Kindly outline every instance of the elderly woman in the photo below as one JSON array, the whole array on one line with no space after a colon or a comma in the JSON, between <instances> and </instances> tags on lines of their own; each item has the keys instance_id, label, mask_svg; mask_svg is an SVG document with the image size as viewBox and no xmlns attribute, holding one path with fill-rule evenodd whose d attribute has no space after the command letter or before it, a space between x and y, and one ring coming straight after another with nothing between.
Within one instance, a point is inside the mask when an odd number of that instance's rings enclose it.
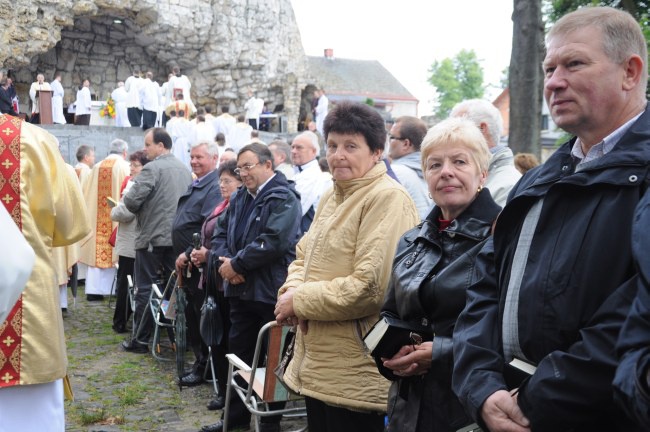
<instances>
[{"instance_id":1,"label":"elderly woman","mask_svg":"<svg viewBox=\"0 0 650 432\"><path fill-rule=\"evenodd\" d=\"M229 160L219 165L218 172L220 183L220 190L223 201L217 205L212 214L205 219L201 232L202 247L191 252L192 264L198 267L205 266L207 262L213 263L209 258L211 254L211 242L214 232L217 218L225 212L229 205L231 197L242 184L241 178L235 171L237 167L237 160ZM207 406L210 411L224 408L227 380L228 362L225 356L228 351L227 336L230 328L229 313L229 303L224 298L222 280L215 268L209 267L207 271L203 272L198 286L202 289L206 289L206 276L208 270L212 276L209 282L217 285L208 287L211 293L215 293L215 299L220 311L220 315L223 320L221 324L224 336L220 344L212 348L216 365L216 371L219 393L216 399L210 401Z\"/></svg>"},{"instance_id":2,"label":"elderly woman","mask_svg":"<svg viewBox=\"0 0 650 432\"><path fill-rule=\"evenodd\" d=\"M397 317L404 321L430 326L435 335L432 342L404 346L391 358L376 358L380 372L393 382L389 393L388 414L389 418L388 431L454 431L472 422L451 390L452 359L452 335L456 319L465 306L465 292L472 280L475 257L486 239L490 236L493 225L501 209L493 200L488 190L484 188L490 155L486 142L478 128L468 119L452 118L438 124L429 130L422 143L421 152L423 169L430 193L436 205L424 221L403 235L398 245L387 295L382 310L382 315Z\"/></svg>"},{"instance_id":3,"label":"elderly woman","mask_svg":"<svg viewBox=\"0 0 650 432\"><path fill-rule=\"evenodd\" d=\"M290 265L287 280L280 290L275 312L277 321L285 325L299 325L296 336L293 359L287 366L284 379L288 386L306 397L309 432L383 431L388 384L378 373L371 357L364 347L362 336L377 321L390 274L391 259L400 236L417 222L418 216L413 201L404 189L387 175L382 155L386 140L384 121L374 109L363 104L340 103L326 117L324 127L328 162L334 182L334 187L323 195L311 227L297 245L296 260Z\"/></svg>"},{"instance_id":4,"label":"elderly woman","mask_svg":"<svg viewBox=\"0 0 650 432\"><path fill-rule=\"evenodd\" d=\"M117 333L127 333L126 324L132 312L128 298L128 282L127 275L134 275L136 227L137 223L136 216L127 209L122 200L111 210L111 219L119 224L115 246L119 265L116 277L116 303L113 320L113 330ZM133 183L135 178L149 161L142 149L129 155L130 167L130 176L126 178L120 195L123 197Z\"/></svg>"}]
</instances>

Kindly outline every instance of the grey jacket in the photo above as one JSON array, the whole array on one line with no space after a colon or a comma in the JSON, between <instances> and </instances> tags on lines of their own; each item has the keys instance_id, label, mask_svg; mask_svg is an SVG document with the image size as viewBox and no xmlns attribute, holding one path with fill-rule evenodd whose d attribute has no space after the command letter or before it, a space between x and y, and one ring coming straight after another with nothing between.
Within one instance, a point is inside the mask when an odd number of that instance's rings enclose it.
<instances>
[{"instance_id":1,"label":"grey jacket","mask_svg":"<svg viewBox=\"0 0 650 432\"><path fill-rule=\"evenodd\" d=\"M150 245L154 247L172 246L171 233L172 223L176 212L178 200L192 181L192 177L186 166L174 156L168 153L158 157L145 166L135 180L135 183L124 197L124 203L129 211L137 215L138 223L138 230L135 242L135 249L148 249Z\"/></svg>"},{"instance_id":2,"label":"grey jacket","mask_svg":"<svg viewBox=\"0 0 650 432\"><path fill-rule=\"evenodd\" d=\"M391 167L397 178L407 191L415 203L420 219L424 220L431 210L434 203L429 196L428 186L423 176L421 158L421 152L417 151L404 156L391 162Z\"/></svg>"},{"instance_id":3,"label":"grey jacket","mask_svg":"<svg viewBox=\"0 0 650 432\"><path fill-rule=\"evenodd\" d=\"M485 186L490 192L494 200L499 206L504 207L508 196L511 190L521 177L521 173L514 167L514 158L511 149L507 146L501 146L496 151L491 158L488 169L488 176L486 180Z\"/></svg>"},{"instance_id":4,"label":"grey jacket","mask_svg":"<svg viewBox=\"0 0 650 432\"><path fill-rule=\"evenodd\" d=\"M119 223L115 248L117 255L131 258L135 258L135 239L137 231L137 221L135 215L126 208L122 198L117 206L111 209L111 220L115 221ZM127 186L127 193L130 186Z\"/></svg>"}]
</instances>

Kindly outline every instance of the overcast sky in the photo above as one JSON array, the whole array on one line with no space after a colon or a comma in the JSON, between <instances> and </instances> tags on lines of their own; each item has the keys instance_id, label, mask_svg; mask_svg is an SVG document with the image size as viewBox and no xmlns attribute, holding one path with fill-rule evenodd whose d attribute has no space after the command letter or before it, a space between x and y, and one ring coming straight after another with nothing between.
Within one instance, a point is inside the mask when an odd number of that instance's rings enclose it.
<instances>
[{"instance_id":1,"label":"overcast sky","mask_svg":"<svg viewBox=\"0 0 650 432\"><path fill-rule=\"evenodd\" d=\"M306 55L323 55L323 48L333 48L335 57L356 59L377 60L393 74L420 102L418 115L424 115L432 111L428 101L434 98L434 88L427 83L428 71L434 61L453 56L462 49L474 49L484 70L484 83L497 85L501 77L501 71L509 65L512 39L512 23L511 19L513 0L464 0L460 1L420 0L401 0L397 1L375 0L291 0L301 34ZM497 91L493 90L489 94L494 95Z\"/></svg>"}]
</instances>

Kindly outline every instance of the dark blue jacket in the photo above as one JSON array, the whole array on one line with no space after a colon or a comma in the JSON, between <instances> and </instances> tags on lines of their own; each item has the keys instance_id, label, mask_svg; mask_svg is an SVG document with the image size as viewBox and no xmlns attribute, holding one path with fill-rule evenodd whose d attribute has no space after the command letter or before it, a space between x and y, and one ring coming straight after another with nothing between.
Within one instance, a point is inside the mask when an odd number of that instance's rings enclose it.
<instances>
[{"instance_id":1,"label":"dark blue jacket","mask_svg":"<svg viewBox=\"0 0 650 432\"><path fill-rule=\"evenodd\" d=\"M521 286L517 316L520 346L527 359L538 366L536 373L520 385L518 403L535 431L634 430L613 402L612 381L617 364L614 346L636 290L637 271L632 260L631 230L634 211L644 191L650 162L650 113L647 109L623 136L611 152L593 161L583 164L577 173L571 151L574 140L564 145L542 165L526 174L513 190L506 206L498 218L493 238L488 241L476 261L478 281L468 290L467 306L459 318L454 334L454 359L453 389L466 409L476 419L485 400L495 391L507 388L503 377L502 320L507 288L519 234L527 212L534 203L543 197L544 203L531 245Z\"/></svg>"},{"instance_id":2,"label":"dark blue jacket","mask_svg":"<svg viewBox=\"0 0 650 432\"><path fill-rule=\"evenodd\" d=\"M227 211L217 222L213 239L211 256L214 261L220 256L230 257L233 269L244 276L245 282L236 286L224 281L224 294L228 297L238 297L244 300L251 300L272 304L276 303L278 290L286 279L288 266L295 258L295 248L300 236L301 207L299 195L281 172L276 171L275 175L256 197L249 212L244 215L244 209L248 201L253 199L243 185L233 196ZM238 238L236 234L237 224L244 224L243 235Z\"/></svg>"},{"instance_id":3,"label":"dark blue jacket","mask_svg":"<svg viewBox=\"0 0 650 432\"><path fill-rule=\"evenodd\" d=\"M204 220L213 212L216 207L222 200L219 184L218 170L214 170L204 176L197 185L190 184L186 192L179 198L175 217L172 226L172 243L175 254L179 254L184 251L189 253L193 248L193 243L192 238L194 233L200 233Z\"/></svg>"},{"instance_id":4,"label":"dark blue jacket","mask_svg":"<svg viewBox=\"0 0 650 432\"><path fill-rule=\"evenodd\" d=\"M634 222L632 235L633 255L639 272L638 283L638 293L628 317L621 332L617 346L617 350L620 356L620 360L614 381L615 396L619 406L645 430L650 430L650 389L648 383L648 373L650 369L650 193L646 192L644 198L638 206Z\"/></svg>"}]
</instances>

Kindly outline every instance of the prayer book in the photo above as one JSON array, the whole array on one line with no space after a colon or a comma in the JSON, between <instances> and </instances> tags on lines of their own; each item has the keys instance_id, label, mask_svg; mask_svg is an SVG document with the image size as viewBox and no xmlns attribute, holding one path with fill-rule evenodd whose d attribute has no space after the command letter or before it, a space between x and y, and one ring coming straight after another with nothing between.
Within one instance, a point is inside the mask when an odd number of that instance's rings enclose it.
<instances>
[{"instance_id":1,"label":"prayer book","mask_svg":"<svg viewBox=\"0 0 650 432\"><path fill-rule=\"evenodd\" d=\"M536 370L536 366L523 360L516 358L512 358L514 359L505 366L503 374L507 387L511 390L520 387L524 380L525 380L534 374Z\"/></svg>"},{"instance_id":2,"label":"prayer book","mask_svg":"<svg viewBox=\"0 0 650 432\"><path fill-rule=\"evenodd\" d=\"M364 344L374 357L392 358L404 345L418 345L425 341L429 341L433 340L433 332L431 328L423 325L402 320L392 317L388 317L384 316L376 323L363 338Z\"/></svg>"}]
</instances>

